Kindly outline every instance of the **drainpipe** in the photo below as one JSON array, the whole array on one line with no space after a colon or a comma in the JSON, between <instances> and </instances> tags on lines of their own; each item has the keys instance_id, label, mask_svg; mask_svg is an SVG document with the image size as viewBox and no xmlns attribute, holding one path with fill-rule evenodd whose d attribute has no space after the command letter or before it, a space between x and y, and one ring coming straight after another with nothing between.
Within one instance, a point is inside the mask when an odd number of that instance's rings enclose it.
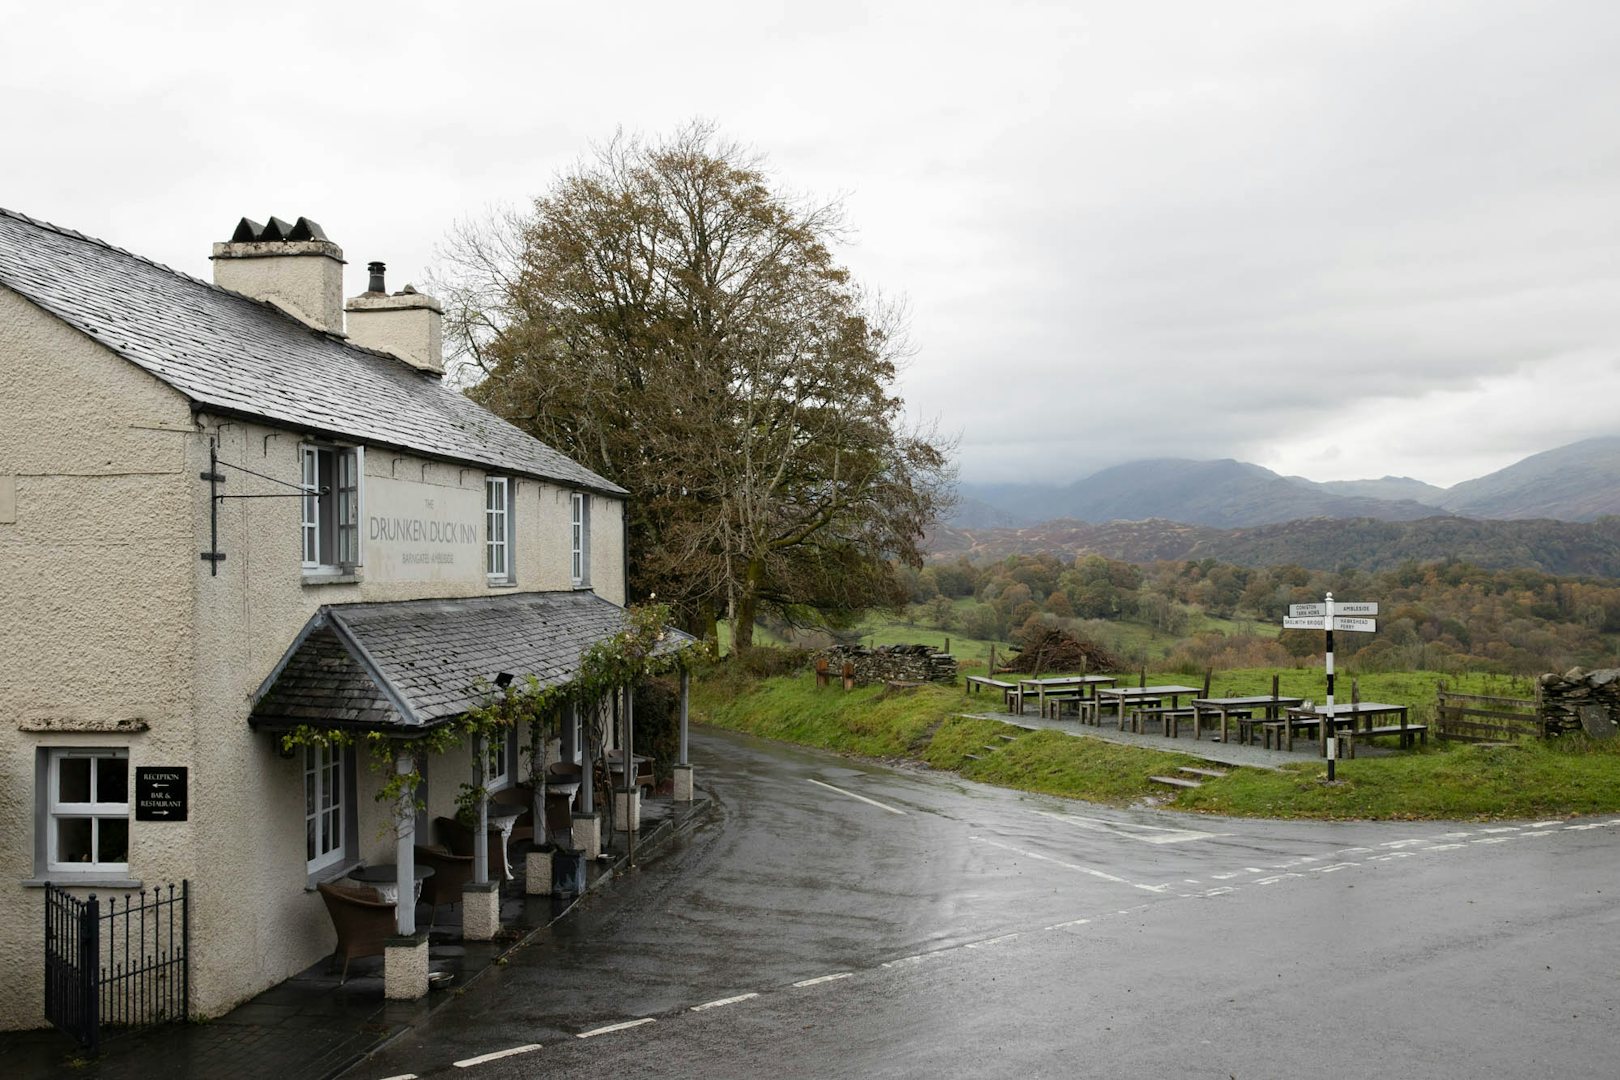
<instances>
[{"instance_id":1,"label":"drainpipe","mask_svg":"<svg viewBox=\"0 0 1620 1080\"><path fill-rule=\"evenodd\" d=\"M571 703L568 707L580 729L583 745L583 753L581 757L581 814L594 815L594 758L591 743L590 724L584 721L578 714L577 706Z\"/></svg>"},{"instance_id":2,"label":"drainpipe","mask_svg":"<svg viewBox=\"0 0 1620 1080\"><path fill-rule=\"evenodd\" d=\"M623 751L623 759L625 782L625 796L624 803L626 818L627 852L627 867L635 868L635 844L638 821L637 816L632 810L632 794L636 787L636 780L633 749L633 688L627 684L623 691L625 702L625 743Z\"/></svg>"}]
</instances>

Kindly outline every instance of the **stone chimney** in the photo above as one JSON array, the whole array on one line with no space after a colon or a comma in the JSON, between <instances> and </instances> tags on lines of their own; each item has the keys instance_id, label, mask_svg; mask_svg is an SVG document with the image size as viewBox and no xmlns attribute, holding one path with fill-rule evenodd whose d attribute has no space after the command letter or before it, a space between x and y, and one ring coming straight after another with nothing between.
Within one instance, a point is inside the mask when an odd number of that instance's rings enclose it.
<instances>
[{"instance_id":1,"label":"stone chimney","mask_svg":"<svg viewBox=\"0 0 1620 1080\"><path fill-rule=\"evenodd\" d=\"M342 270L344 263L341 249L327 238L318 224L301 216L292 226L272 216L264 226L243 217L229 242L213 244L212 254L215 285L274 305L313 328L340 336L344 333L342 302Z\"/></svg>"},{"instance_id":2,"label":"stone chimney","mask_svg":"<svg viewBox=\"0 0 1620 1080\"><path fill-rule=\"evenodd\" d=\"M409 283L399 292L389 295L384 284L385 263L371 261L368 265L369 283L367 292L348 300L345 307L349 337L352 343L390 353L419 369L437 375L443 376L442 307L433 297L416 292Z\"/></svg>"}]
</instances>

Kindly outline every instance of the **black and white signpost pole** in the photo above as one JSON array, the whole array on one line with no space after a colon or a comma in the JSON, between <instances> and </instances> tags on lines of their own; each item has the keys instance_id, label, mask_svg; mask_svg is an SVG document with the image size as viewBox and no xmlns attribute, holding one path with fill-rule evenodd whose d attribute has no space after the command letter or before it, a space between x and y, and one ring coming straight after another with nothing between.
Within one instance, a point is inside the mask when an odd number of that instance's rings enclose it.
<instances>
[{"instance_id":1,"label":"black and white signpost pole","mask_svg":"<svg viewBox=\"0 0 1620 1080\"><path fill-rule=\"evenodd\" d=\"M1377 615L1379 605L1375 602L1336 602L1329 591L1321 604L1290 604L1288 616L1283 620L1284 629L1321 629L1325 631L1325 663L1326 693L1325 710L1320 712L1319 749L1328 762L1328 779L1334 780L1337 754L1337 738L1331 734L1334 722L1335 682L1334 631L1376 632L1376 620L1364 616Z\"/></svg>"}]
</instances>

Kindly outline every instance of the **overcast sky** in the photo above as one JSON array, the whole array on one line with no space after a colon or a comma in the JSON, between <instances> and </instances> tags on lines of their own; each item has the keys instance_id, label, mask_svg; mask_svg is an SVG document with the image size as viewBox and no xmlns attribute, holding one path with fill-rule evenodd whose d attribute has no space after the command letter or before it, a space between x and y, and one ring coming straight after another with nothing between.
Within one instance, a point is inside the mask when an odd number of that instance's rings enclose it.
<instances>
[{"instance_id":1,"label":"overcast sky","mask_svg":"<svg viewBox=\"0 0 1620 1080\"><path fill-rule=\"evenodd\" d=\"M1611 0L1093 3L491 3L0 3L0 205L80 230L206 278L208 250L243 216L313 217L346 251L349 293L362 292L365 261L387 260L392 289L420 278L454 220L537 195L559 171L618 128L656 135L700 116L764 154L782 188L843 198L856 234L841 256L866 283L910 298L916 352L901 385L912 412L958 434L964 480L1071 480L1100 466L1148 456L1235 457L1321 480L1404 474L1446 486L1578 438L1620 432L1620 5Z\"/></svg>"}]
</instances>

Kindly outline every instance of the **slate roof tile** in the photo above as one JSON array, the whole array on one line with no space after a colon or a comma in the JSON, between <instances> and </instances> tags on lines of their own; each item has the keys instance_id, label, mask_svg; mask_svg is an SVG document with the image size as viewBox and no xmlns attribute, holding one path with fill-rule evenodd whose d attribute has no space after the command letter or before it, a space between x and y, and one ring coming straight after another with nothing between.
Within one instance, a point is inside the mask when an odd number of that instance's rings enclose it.
<instances>
[{"instance_id":1,"label":"slate roof tile","mask_svg":"<svg viewBox=\"0 0 1620 1080\"><path fill-rule=\"evenodd\" d=\"M313 330L272 306L233 293L81 234L0 208L0 282L181 392L199 407L262 418L270 422L555 481L615 495L626 494L621 488L499 418L439 380L395 358Z\"/></svg>"},{"instance_id":2,"label":"slate roof tile","mask_svg":"<svg viewBox=\"0 0 1620 1080\"><path fill-rule=\"evenodd\" d=\"M453 717L481 703L498 674L534 675L542 686L564 685L578 677L581 655L592 645L610 637L625 626L626 611L591 591L503 594L497 596L324 606L253 707L252 722L278 728L299 723L348 723L395 729L421 728ZM661 649L681 649L695 642L690 636L670 628ZM357 718L344 715L349 709L359 709Z\"/></svg>"}]
</instances>

